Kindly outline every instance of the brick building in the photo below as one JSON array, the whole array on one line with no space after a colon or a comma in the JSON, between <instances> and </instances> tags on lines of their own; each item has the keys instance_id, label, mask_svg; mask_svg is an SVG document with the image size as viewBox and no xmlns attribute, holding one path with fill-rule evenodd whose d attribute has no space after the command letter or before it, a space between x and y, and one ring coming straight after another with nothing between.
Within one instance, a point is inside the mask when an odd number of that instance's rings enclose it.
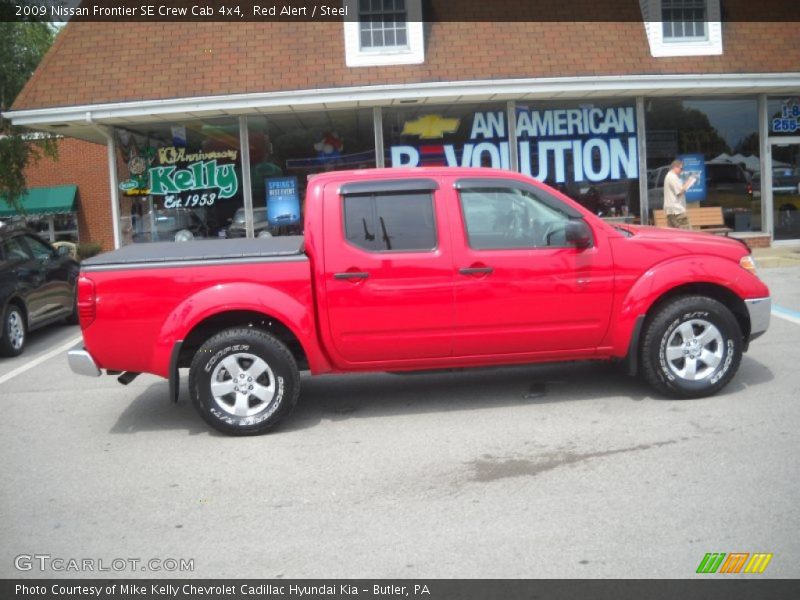
<instances>
[{"instance_id":1,"label":"brick building","mask_svg":"<svg viewBox=\"0 0 800 600\"><path fill-rule=\"evenodd\" d=\"M14 123L106 145L114 159L108 173L113 243L231 235L236 221L249 236L259 232L259 208L273 233L295 231L292 211L274 215L281 189L300 203L307 175L329 169L436 164L488 166L518 170L544 180L605 217L647 222L662 200L663 167L681 155L700 180L689 200L723 207L726 221L740 236L769 241L800 239L800 85L797 5L773 0L753 4L742 0L578 0L574 2L503 0L496 2L429 0L344 0L348 18L328 21L246 20L239 22L73 22L67 25L9 113Z\"/></svg>"},{"instance_id":2,"label":"brick building","mask_svg":"<svg viewBox=\"0 0 800 600\"><path fill-rule=\"evenodd\" d=\"M68 185L75 185L74 215L68 213L54 219L51 236L49 229L49 215L41 215L37 224L42 234L55 240L60 239L99 243L105 250L114 249L113 227L109 197L109 179L107 166L107 151L103 145L71 138L58 139L58 159L44 157L26 167L25 175L28 188L34 191ZM34 213L28 216L34 220L38 215Z\"/></svg>"}]
</instances>

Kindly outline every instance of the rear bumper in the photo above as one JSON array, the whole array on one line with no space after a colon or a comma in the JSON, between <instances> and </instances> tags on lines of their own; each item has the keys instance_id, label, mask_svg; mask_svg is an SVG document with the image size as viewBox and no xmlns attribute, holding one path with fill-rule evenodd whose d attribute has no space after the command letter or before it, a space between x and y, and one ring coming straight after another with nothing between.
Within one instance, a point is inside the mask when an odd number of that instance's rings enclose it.
<instances>
[{"instance_id":1,"label":"rear bumper","mask_svg":"<svg viewBox=\"0 0 800 600\"><path fill-rule=\"evenodd\" d=\"M749 340L751 341L764 333L768 328L771 316L771 297L744 300L749 314L751 327Z\"/></svg>"},{"instance_id":2,"label":"rear bumper","mask_svg":"<svg viewBox=\"0 0 800 600\"><path fill-rule=\"evenodd\" d=\"M83 348L82 344L79 344L68 351L68 362L70 367L73 372L83 375L97 377L101 375L101 372L95 361L89 353Z\"/></svg>"}]
</instances>

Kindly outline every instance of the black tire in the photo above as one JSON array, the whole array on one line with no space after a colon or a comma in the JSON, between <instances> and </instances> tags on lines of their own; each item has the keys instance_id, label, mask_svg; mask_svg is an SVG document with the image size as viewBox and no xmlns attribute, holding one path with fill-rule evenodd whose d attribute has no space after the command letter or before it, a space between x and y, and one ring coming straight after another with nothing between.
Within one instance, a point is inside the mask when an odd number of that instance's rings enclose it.
<instances>
[{"instance_id":1,"label":"black tire","mask_svg":"<svg viewBox=\"0 0 800 600\"><path fill-rule=\"evenodd\" d=\"M7 306L3 315L2 328L2 339L0 339L0 355L7 357L19 356L23 352L27 339L27 330L24 313L16 304L11 303Z\"/></svg>"},{"instance_id":2,"label":"black tire","mask_svg":"<svg viewBox=\"0 0 800 600\"><path fill-rule=\"evenodd\" d=\"M190 369L189 385L193 404L205 421L218 431L233 435L260 435L271 429L290 413L296 404L300 387L300 377L295 359L283 343L271 335L258 329L237 328L223 331L206 341L195 354Z\"/></svg>"},{"instance_id":3,"label":"black tire","mask_svg":"<svg viewBox=\"0 0 800 600\"><path fill-rule=\"evenodd\" d=\"M699 296L683 296L675 299L657 309L645 326L641 350L642 373L646 381L660 393L677 398L697 398L712 395L728 384L738 369L742 355L743 340L739 323L729 309L721 303L711 298Z\"/></svg>"}]
</instances>

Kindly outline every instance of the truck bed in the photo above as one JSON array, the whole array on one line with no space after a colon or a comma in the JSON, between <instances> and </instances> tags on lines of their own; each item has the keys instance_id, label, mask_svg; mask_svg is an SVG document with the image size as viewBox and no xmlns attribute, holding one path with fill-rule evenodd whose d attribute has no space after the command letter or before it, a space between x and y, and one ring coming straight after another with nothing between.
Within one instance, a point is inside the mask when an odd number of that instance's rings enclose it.
<instances>
[{"instance_id":1,"label":"truck bed","mask_svg":"<svg viewBox=\"0 0 800 600\"><path fill-rule=\"evenodd\" d=\"M200 263L207 265L223 262L255 262L281 260L306 260L303 248L304 236L281 236L271 238L203 240L176 243L172 241L141 244L134 244L84 260L81 265L83 271L90 271L154 267L185 266Z\"/></svg>"}]
</instances>

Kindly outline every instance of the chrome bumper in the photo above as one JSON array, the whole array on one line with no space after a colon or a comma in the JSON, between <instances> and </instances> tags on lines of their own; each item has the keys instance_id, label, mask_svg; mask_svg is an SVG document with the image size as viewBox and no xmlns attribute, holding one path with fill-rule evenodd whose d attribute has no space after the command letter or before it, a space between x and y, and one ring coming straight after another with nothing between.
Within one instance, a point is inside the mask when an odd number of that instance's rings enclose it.
<instances>
[{"instance_id":1,"label":"chrome bumper","mask_svg":"<svg viewBox=\"0 0 800 600\"><path fill-rule=\"evenodd\" d=\"M771 297L764 298L744 300L749 313L750 318L751 328L749 340L753 340L763 334L768 328L771 316Z\"/></svg>"},{"instance_id":2,"label":"chrome bumper","mask_svg":"<svg viewBox=\"0 0 800 600\"><path fill-rule=\"evenodd\" d=\"M94 360L88 352L84 349L82 344L79 344L68 351L68 362L70 367L73 372L83 375L98 377L101 375L101 371Z\"/></svg>"}]
</instances>

